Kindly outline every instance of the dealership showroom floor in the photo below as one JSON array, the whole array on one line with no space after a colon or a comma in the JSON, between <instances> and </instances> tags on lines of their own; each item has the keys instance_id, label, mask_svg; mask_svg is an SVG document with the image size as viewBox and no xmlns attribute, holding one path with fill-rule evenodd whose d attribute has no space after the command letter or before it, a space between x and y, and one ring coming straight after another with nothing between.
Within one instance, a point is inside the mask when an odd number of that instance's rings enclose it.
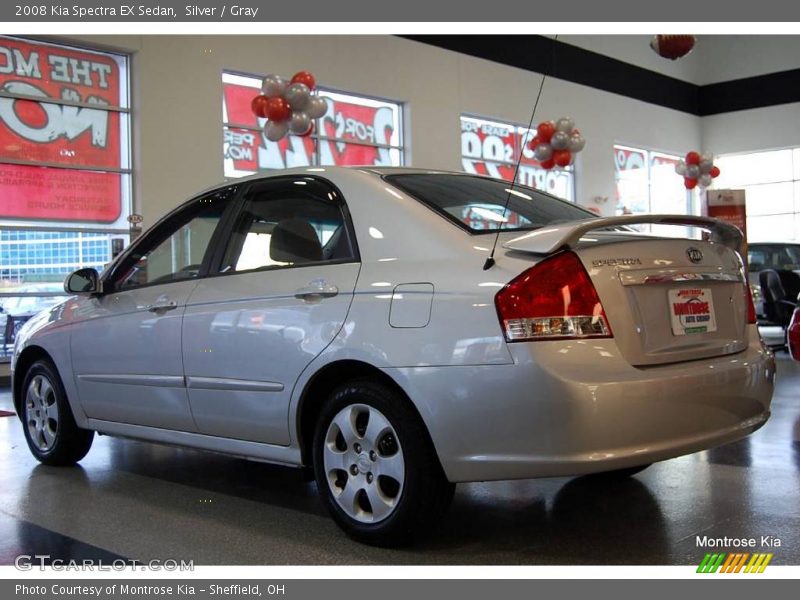
<instances>
[{"instance_id":1,"label":"dealership showroom floor","mask_svg":"<svg viewBox=\"0 0 800 600\"><path fill-rule=\"evenodd\" d=\"M296 470L194 451L100 436L79 467L57 468L39 465L30 455L17 417L0 418L0 564L11 564L18 554L44 554L63 559L185 559L201 564L660 564L697 564L704 553L696 548L696 536L773 537L781 540L773 562L793 565L800 561L800 517L795 500L800 492L800 365L781 353L778 362L778 382L770 421L752 436L723 447L658 464L630 479L614 482L585 478L533 480L459 485L450 511L434 537L410 549L390 550L365 546L348 540L324 511L313 483L306 482ZM0 390L0 410L13 410L8 389Z\"/></svg>"}]
</instances>

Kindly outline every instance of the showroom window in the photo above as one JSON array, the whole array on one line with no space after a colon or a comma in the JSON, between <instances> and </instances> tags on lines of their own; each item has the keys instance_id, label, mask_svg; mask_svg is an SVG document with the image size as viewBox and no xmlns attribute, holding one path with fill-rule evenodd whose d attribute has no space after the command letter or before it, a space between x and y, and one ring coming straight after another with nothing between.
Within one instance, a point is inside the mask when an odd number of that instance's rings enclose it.
<instances>
[{"instance_id":1,"label":"showroom window","mask_svg":"<svg viewBox=\"0 0 800 600\"><path fill-rule=\"evenodd\" d=\"M57 301L65 275L79 267L102 268L128 241L131 194L130 130L128 64L125 55L4 36L0 38L0 215L0 345L0 361L7 352L15 326L40 309Z\"/></svg>"},{"instance_id":2,"label":"showroom window","mask_svg":"<svg viewBox=\"0 0 800 600\"><path fill-rule=\"evenodd\" d=\"M460 117L462 167L467 173L483 175L512 181L519 160L517 182L574 202L574 165L564 169L544 170L533 156L533 151L529 147L529 141L535 136L535 132L517 124L508 123L465 115Z\"/></svg>"},{"instance_id":3,"label":"showroom window","mask_svg":"<svg viewBox=\"0 0 800 600\"><path fill-rule=\"evenodd\" d=\"M746 197L747 227L748 241L755 242L779 241L800 239L800 148L731 155L718 157L714 162L720 169L720 175L714 180L714 188L719 189L744 189Z\"/></svg>"},{"instance_id":4,"label":"showroom window","mask_svg":"<svg viewBox=\"0 0 800 600\"><path fill-rule=\"evenodd\" d=\"M616 189L616 214L693 214L692 195L687 193L682 178L675 173L675 166L680 160L680 156L666 153L620 145L614 145L614 158Z\"/></svg>"},{"instance_id":5,"label":"showroom window","mask_svg":"<svg viewBox=\"0 0 800 600\"><path fill-rule=\"evenodd\" d=\"M260 92L262 77L224 71L222 75L223 89L223 137L224 174L226 178L242 177L262 171L302 166L327 165L343 166L347 165L400 166L404 164L403 119L403 104L388 100L346 93L317 87L318 94L327 100L328 112L316 122L319 127L312 135L305 137L290 135L277 142L268 141L263 134L263 124L267 120L255 117L250 106L252 98Z\"/></svg>"}]
</instances>

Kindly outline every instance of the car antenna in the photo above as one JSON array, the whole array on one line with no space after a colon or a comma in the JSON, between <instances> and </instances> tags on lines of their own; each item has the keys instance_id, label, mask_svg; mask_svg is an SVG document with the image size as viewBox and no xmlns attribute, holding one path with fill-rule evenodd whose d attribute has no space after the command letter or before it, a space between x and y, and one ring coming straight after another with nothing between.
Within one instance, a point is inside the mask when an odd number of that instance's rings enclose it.
<instances>
[{"instance_id":1,"label":"car antenna","mask_svg":"<svg viewBox=\"0 0 800 600\"><path fill-rule=\"evenodd\" d=\"M512 182L507 190L507 195L502 214L500 219L505 219L511 196L517 183L517 178L523 154L524 145L520 150L515 168ZM525 143L528 143L528 136L530 134L539 102L542 94L544 83L547 77L547 73L543 73L542 77L529 122L525 137ZM483 266L484 271L490 269L495 263L494 255L504 221L501 220L497 230L495 238L490 253ZM555 71L555 60L556 42L559 35L555 35L553 39L551 67L551 72Z\"/></svg>"}]
</instances>

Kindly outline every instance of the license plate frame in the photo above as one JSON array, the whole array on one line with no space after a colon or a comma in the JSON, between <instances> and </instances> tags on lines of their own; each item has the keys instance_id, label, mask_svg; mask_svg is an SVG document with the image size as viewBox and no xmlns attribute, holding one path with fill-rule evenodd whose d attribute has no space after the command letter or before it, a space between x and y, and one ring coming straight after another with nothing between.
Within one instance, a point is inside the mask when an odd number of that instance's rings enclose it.
<instances>
[{"instance_id":1,"label":"license plate frame","mask_svg":"<svg viewBox=\"0 0 800 600\"><path fill-rule=\"evenodd\" d=\"M668 303L672 332L674 336L697 335L716 332L717 328L712 292L712 288L690 287L674 288L668 290Z\"/></svg>"}]
</instances>

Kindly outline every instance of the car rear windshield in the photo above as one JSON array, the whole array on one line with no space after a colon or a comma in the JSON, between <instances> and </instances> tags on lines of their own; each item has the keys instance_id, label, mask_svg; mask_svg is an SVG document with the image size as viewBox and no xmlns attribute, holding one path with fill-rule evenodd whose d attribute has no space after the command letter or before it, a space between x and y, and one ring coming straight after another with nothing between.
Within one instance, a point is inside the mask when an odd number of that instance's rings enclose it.
<instances>
[{"instance_id":1,"label":"car rear windshield","mask_svg":"<svg viewBox=\"0 0 800 600\"><path fill-rule=\"evenodd\" d=\"M512 189L510 182L471 175L423 173L389 175L385 177L386 181L422 202L459 226L475 234L495 232L499 229L506 231L525 231L563 222L596 218L594 214L575 205L540 192L532 188L515 184ZM504 212L504 206L508 200L508 207Z\"/></svg>"}]
</instances>

